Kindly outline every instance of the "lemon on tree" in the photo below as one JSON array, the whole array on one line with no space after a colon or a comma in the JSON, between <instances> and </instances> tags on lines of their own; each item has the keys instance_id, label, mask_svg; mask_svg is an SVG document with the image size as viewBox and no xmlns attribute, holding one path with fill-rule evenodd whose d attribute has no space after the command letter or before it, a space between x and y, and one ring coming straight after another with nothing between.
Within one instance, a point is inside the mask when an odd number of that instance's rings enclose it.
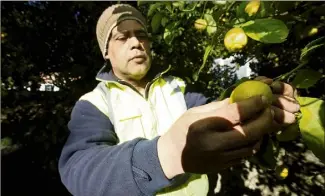
<instances>
[{"instance_id":1,"label":"lemon on tree","mask_svg":"<svg viewBox=\"0 0 325 196\"><path fill-rule=\"evenodd\" d=\"M245 12L250 16L251 16L257 13L259 9L260 5L260 1L258 0L253 0L247 4L245 8Z\"/></svg>"},{"instance_id":2,"label":"lemon on tree","mask_svg":"<svg viewBox=\"0 0 325 196\"><path fill-rule=\"evenodd\" d=\"M247 43L248 39L243 29L238 27L237 27L230 29L226 34L224 40L224 44L228 51L233 52L235 52L241 50Z\"/></svg>"},{"instance_id":3,"label":"lemon on tree","mask_svg":"<svg viewBox=\"0 0 325 196\"><path fill-rule=\"evenodd\" d=\"M311 28L308 32L308 36L312 36L318 33L318 28L315 27Z\"/></svg>"},{"instance_id":4,"label":"lemon on tree","mask_svg":"<svg viewBox=\"0 0 325 196\"><path fill-rule=\"evenodd\" d=\"M199 30L197 31L202 31L206 29L207 27L207 21L205 19L199 18L201 19L197 19L194 24L195 29Z\"/></svg>"},{"instance_id":5,"label":"lemon on tree","mask_svg":"<svg viewBox=\"0 0 325 196\"><path fill-rule=\"evenodd\" d=\"M276 176L278 179L282 180L288 177L289 173L289 169L288 167L284 165L279 165L281 166L277 166L275 170Z\"/></svg>"}]
</instances>

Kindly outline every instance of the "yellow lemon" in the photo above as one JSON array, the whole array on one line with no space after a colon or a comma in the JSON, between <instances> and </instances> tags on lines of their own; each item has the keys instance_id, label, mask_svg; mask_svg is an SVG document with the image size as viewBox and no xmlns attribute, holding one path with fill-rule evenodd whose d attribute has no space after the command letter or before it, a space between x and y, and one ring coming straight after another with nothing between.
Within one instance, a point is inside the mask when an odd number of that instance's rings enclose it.
<instances>
[{"instance_id":1,"label":"yellow lemon","mask_svg":"<svg viewBox=\"0 0 325 196\"><path fill-rule=\"evenodd\" d=\"M283 165L279 166L277 166L276 170L275 168L276 175L278 178L282 180L283 179L287 178L287 177L289 174L289 168Z\"/></svg>"},{"instance_id":2,"label":"yellow lemon","mask_svg":"<svg viewBox=\"0 0 325 196\"><path fill-rule=\"evenodd\" d=\"M238 51L244 47L247 43L248 39L245 33L241 28L236 27L234 28L233 28L226 33L224 40L224 44L228 51L233 52Z\"/></svg>"},{"instance_id":3,"label":"yellow lemon","mask_svg":"<svg viewBox=\"0 0 325 196\"><path fill-rule=\"evenodd\" d=\"M238 85L232 92L230 96L230 103L238 102L251 97L261 95L265 96L267 99L269 104L271 104L273 99L273 94L271 88L266 84L260 81L250 80L251 81L246 81Z\"/></svg>"},{"instance_id":4,"label":"yellow lemon","mask_svg":"<svg viewBox=\"0 0 325 196\"><path fill-rule=\"evenodd\" d=\"M253 0L247 4L245 8L245 12L250 16L251 16L257 13L259 9L260 5L260 1L258 0Z\"/></svg>"},{"instance_id":5,"label":"yellow lemon","mask_svg":"<svg viewBox=\"0 0 325 196\"><path fill-rule=\"evenodd\" d=\"M207 25L207 21L204 19L197 19L194 24L195 29L200 30L198 31L202 31L206 29Z\"/></svg>"},{"instance_id":6,"label":"yellow lemon","mask_svg":"<svg viewBox=\"0 0 325 196\"><path fill-rule=\"evenodd\" d=\"M313 27L313 28L310 29L308 33L308 36L312 36L318 33L318 28Z\"/></svg>"}]
</instances>

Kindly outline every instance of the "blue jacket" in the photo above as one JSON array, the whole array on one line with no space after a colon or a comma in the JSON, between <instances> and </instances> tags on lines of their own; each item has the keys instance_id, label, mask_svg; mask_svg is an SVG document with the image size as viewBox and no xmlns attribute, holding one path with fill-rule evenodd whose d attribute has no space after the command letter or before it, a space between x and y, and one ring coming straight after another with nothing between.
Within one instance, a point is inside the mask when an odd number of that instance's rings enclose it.
<instances>
[{"instance_id":1,"label":"blue jacket","mask_svg":"<svg viewBox=\"0 0 325 196\"><path fill-rule=\"evenodd\" d=\"M110 118L101 111L94 104L87 100L78 100L75 105L71 114L71 119L68 124L70 134L63 148L59 162L59 172L63 183L71 194L79 196L96 196L109 195L113 196L138 195L154 195L158 190L176 183L176 178L171 180L166 178L161 168L157 154L157 141L159 136L148 139L142 137L138 137L122 143L120 143L113 124ZM193 91L186 87L184 92L184 97L187 109L207 103L207 98L201 94ZM116 83L122 83L115 75L105 67L97 74L97 79L101 81L110 81Z\"/></svg>"}]
</instances>

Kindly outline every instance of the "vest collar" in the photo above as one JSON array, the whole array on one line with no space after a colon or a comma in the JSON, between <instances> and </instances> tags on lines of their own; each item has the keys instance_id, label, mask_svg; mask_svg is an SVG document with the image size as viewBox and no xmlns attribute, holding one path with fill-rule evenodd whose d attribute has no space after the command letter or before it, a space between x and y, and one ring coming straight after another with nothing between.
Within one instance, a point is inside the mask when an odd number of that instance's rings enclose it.
<instances>
[{"instance_id":1,"label":"vest collar","mask_svg":"<svg viewBox=\"0 0 325 196\"><path fill-rule=\"evenodd\" d=\"M123 81L117 77L113 72L110 65L109 66L107 61L102 68L99 71L96 76L96 80L101 81L110 82L108 81L118 82ZM166 70L165 66L164 68L156 69L158 68L154 69L153 68L152 66L150 70L149 69L148 75L150 75L151 80L153 80L161 76L169 71L171 67L171 65L170 64Z\"/></svg>"}]
</instances>

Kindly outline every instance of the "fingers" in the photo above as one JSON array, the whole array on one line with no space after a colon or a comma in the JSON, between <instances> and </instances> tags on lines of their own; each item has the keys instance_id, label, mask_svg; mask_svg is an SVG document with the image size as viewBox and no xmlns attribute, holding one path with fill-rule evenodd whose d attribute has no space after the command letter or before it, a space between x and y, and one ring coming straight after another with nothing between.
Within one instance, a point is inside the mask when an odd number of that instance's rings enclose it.
<instances>
[{"instance_id":1,"label":"fingers","mask_svg":"<svg viewBox=\"0 0 325 196\"><path fill-rule=\"evenodd\" d=\"M274 95L275 99L274 100L273 105L288 112L294 113L299 111L300 110L300 106L299 105L293 98L285 96L278 95Z\"/></svg>"},{"instance_id":2,"label":"fingers","mask_svg":"<svg viewBox=\"0 0 325 196\"><path fill-rule=\"evenodd\" d=\"M294 114L290 112L286 111L276 107L272 106L273 111L274 109L275 116L274 118L276 122L278 122L280 124L288 125L294 123L296 120L296 118Z\"/></svg>"},{"instance_id":3,"label":"fingers","mask_svg":"<svg viewBox=\"0 0 325 196\"><path fill-rule=\"evenodd\" d=\"M216 115L230 122L234 125L238 124L252 118L262 111L267 105L267 101L263 98L263 100L261 96L255 96L248 99L235 103L223 107L216 111L214 115Z\"/></svg>"},{"instance_id":4,"label":"fingers","mask_svg":"<svg viewBox=\"0 0 325 196\"><path fill-rule=\"evenodd\" d=\"M265 83L269 85L271 85L273 81L273 80L264 76L259 76L254 79L255 80L260 81Z\"/></svg>"},{"instance_id":5,"label":"fingers","mask_svg":"<svg viewBox=\"0 0 325 196\"><path fill-rule=\"evenodd\" d=\"M245 147L243 147L236 149L229 150L223 153L222 154L223 157L227 157L226 160L232 161L241 160L249 157L254 155L258 151L259 151L262 141L263 140L259 140L259 141L253 143Z\"/></svg>"},{"instance_id":6,"label":"fingers","mask_svg":"<svg viewBox=\"0 0 325 196\"><path fill-rule=\"evenodd\" d=\"M285 95L283 96L288 96L294 98L296 94L296 90L290 85L289 84L277 81L271 84L271 86L273 93L278 94Z\"/></svg>"},{"instance_id":7,"label":"fingers","mask_svg":"<svg viewBox=\"0 0 325 196\"><path fill-rule=\"evenodd\" d=\"M272 132L277 130L276 124L273 120L273 115L270 108L267 108L257 118L252 120L241 126L242 125L237 125L232 128L234 129L229 131L223 132L219 132L218 134L211 136L211 138L215 137L215 141L221 142L215 145L222 145L227 146L227 149L232 149L246 145L254 142L261 139L264 135Z\"/></svg>"},{"instance_id":8,"label":"fingers","mask_svg":"<svg viewBox=\"0 0 325 196\"><path fill-rule=\"evenodd\" d=\"M191 156L191 160L190 158L187 165L183 164L184 170L188 172L196 170L195 171L200 173L204 173L207 171L219 171L222 169L228 168L234 165L241 164L244 159L249 157L253 155L258 150L260 145L260 141L257 141L253 143L241 148L225 151L226 150L214 151L204 151L206 152L200 154L196 154L196 156ZM194 160L201 160L193 165Z\"/></svg>"},{"instance_id":9,"label":"fingers","mask_svg":"<svg viewBox=\"0 0 325 196\"><path fill-rule=\"evenodd\" d=\"M273 80L264 76L259 76L254 79L255 80L261 81L271 86L273 93L278 94L284 95L287 96L294 98L295 97L297 93L296 89L295 89L290 85L289 84L278 81L273 82Z\"/></svg>"},{"instance_id":10,"label":"fingers","mask_svg":"<svg viewBox=\"0 0 325 196\"><path fill-rule=\"evenodd\" d=\"M263 135L268 133L271 131L271 127L273 123L273 119L274 115L273 111L269 108L266 108L261 115L256 118L257 119L252 120L246 124L242 125L243 126L238 125L234 127L234 130L237 131L243 135L247 138L248 138L248 141L252 141L260 139Z\"/></svg>"}]
</instances>

